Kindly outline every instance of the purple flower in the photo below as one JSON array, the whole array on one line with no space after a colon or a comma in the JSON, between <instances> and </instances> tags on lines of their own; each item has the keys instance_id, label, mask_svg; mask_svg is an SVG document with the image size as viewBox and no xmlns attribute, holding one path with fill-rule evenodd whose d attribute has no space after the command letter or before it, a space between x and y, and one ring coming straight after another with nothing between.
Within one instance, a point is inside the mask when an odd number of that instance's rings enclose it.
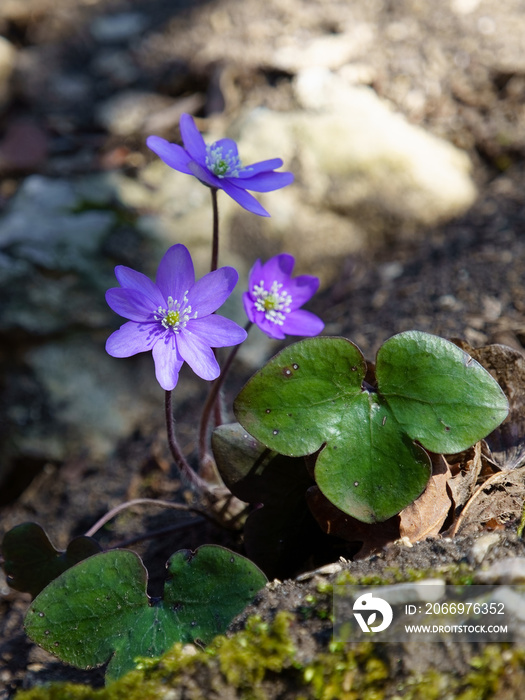
<instances>
[{"instance_id":1,"label":"purple flower","mask_svg":"<svg viewBox=\"0 0 525 700\"><path fill-rule=\"evenodd\" d=\"M243 294L244 308L249 319L271 338L282 339L287 335L316 336L323 330L324 324L320 318L310 312L300 309L315 293L319 286L319 278L306 275L291 278L295 261L293 255L281 254L270 259L264 265L258 259L249 273L249 290Z\"/></svg>"},{"instance_id":2,"label":"purple flower","mask_svg":"<svg viewBox=\"0 0 525 700\"><path fill-rule=\"evenodd\" d=\"M277 158L257 163L250 166L243 167L240 160L236 143L232 140L227 138L219 140L210 145L206 145L190 114L182 114L180 121L180 131L185 148L157 136L148 137L146 143L167 165L183 173L195 176L204 184L212 188L221 189L248 211L263 216L270 215L248 191L267 192L279 189L293 182L293 173L273 171L283 165L282 160Z\"/></svg>"},{"instance_id":3,"label":"purple flower","mask_svg":"<svg viewBox=\"0 0 525 700\"><path fill-rule=\"evenodd\" d=\"M120 286L106 291L106 301L113 311L130 320L108 338L105 349L111 356L121 358L152 350L155 365L156 377L162 388L169 391L176 386L181 366L185 360L197 375L206 380L213 380L219 376L220 369L211 348L236 345L244 341L247 332L230 320L213 313L223 304L237 283L238 273L234 268L224 267L209 273L196 282L191 257L186 247L180 244L171 247L160 261L155 283L143 274L124 266L116 266L115 273Z\"/></svg>"}]
</instances>

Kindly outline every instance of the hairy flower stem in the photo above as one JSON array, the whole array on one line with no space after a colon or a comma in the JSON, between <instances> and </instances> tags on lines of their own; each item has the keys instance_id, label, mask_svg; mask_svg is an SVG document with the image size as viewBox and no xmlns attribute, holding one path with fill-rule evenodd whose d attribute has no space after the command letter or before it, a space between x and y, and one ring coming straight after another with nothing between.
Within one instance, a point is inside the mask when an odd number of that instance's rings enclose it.
<instances>
[{"instance_id":1,"label":"hairy flower stem","mask_svg":"<svg viewBox=\"0 0 525 700\"><path fill-rule=\"evenodd\" d=\"M211 188L213 215L212 251L210 271L215 271L218 267L219 241L219 222L218 207L217 188Z\"/></svg>"},{"instance_id":2,"label":"hairy flower stem","mask_svg":"<svg viewBox=\"0 0 525 700\"><path fill-rule=\"evenodd\" d=\"M217 188L211 188L213 216L212 247L212 254L211 259L210 272L215 271L218 267L219 243L219 222ZM221 407L220 403L217 402L214 407L216 423L221 425L222 421ZM212 468L212 474L209 476L214 476ZM213 351L216 357L216 350Z\"/></svg>"},{"instance_id":3,"label":"hairy flower stem","mask_svg":"<svg viewBox=\"0 0 525 700\"><path fill-rule=\"evenodd\" d=\"M199 433L199 461L201 469L209 467L210 462L214 462L212 461L207 448L207 435L211 412L218 401L219 393L239 349L240 345L233 347L228 356L218 378L214 381L212 385L202 412ZM249 320L244 329L248 332L253 324ZM216 425L220 425L221 421L216 421Z\"/></svg>"},{"instance_id":4,"label":"hairy flower stem","mask_svg":"<svg viewBox=\"0 0 525 700\"><path fill-rule=\"evenodd\" d=\"M205 497L209 500L214 500L207 482L198 475L191 467L184 456L176 440L175 435L173 419L172 398L172 391L165 391L165 414L169 447L175 462L181 474L201 496Z\"/></svg>"}]
</instances>

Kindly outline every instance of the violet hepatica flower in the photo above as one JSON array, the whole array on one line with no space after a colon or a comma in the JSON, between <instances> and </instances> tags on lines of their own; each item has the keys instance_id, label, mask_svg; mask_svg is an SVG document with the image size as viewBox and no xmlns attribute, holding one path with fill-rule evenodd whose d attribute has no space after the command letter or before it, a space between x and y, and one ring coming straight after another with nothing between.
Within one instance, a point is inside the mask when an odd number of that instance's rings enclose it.
<instances>
[{"instance_id":1,"label":"violet hepatica flower","mask_svg":"<svg viewBox=\"0 0 525 700\"><path fill-rule=\"evenodd\" d=\"M189 114L182 114L180 121L180 131L185 148L157 136L149 136L146 142L149 148L153 151L169 166L180 172L192 175L209 187L223 190L246 210L262 216L270 215L247 190L258 192L267 192L279 189L291 183L294 178L291 172L273 172L284 164L279 157L242 167L236 142L228 138L221 139L207 146Z\"/></svg>"},{"instance_id":2,"label":"violet hepatica flower","mask_svg":"<svg viewBox=\"0 0 525 700\"><path fill-rule=\"evenodd\" d=\"M250 321L255 324L268 336L275 339L282 339L287 335L316 336L324 329L324 322L312 313L299 308L314 295L319 286L319 279L313 276L305 275L292 278L292 273L295 261L291 254L279 254L263 264L258 259L249 273L249 290L243 294L244 308Z\"/></svg>"},{"instance_id":3,"label":"violet hepatica flower","mask_svg":"<svg viewBox=\"0 0 525 700\"><path fill-rule=\"evenodd\" d=\"M121 358L152 350L157 380L162 388L168 391L176 386L181 366L185 360L199 377L211 381L219 376L220 369L211 348L237 345L246 338L246 332L233 321L213 313L223 304L237 283L238 273L234 268L224 267L209 273L196 282L192 260L186 247L180 244L171 247L160 261L155 283L143 274L125 266L116 266L115 273L120 287L109 289L106 294L107 303L114 312L130 320L109 337L106 344L106 350L111 356Z\"/></svg>"}]
</instances>

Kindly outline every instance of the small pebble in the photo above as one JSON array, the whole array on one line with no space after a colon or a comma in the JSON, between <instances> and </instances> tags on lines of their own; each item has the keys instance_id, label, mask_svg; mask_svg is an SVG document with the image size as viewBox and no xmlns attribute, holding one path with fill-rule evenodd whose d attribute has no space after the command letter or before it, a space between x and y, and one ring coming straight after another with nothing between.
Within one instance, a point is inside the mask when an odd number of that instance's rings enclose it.
<instances>
[{"instance_id":1,"label":"small pebble","mask_svg":"<svg viewBox=\"0 0 525 700\"><path fill-rule=\"evenodd\" d=\"M493 563L490 567L483 571L479 571L475 576L475 583L486 584L499 583L508 584L521 583L525 582L525 557L515 557L500 560Z\"/></svg>"},{"instance_id":2,"label":"small pebble","mask_svg":"<svg viewBox=\"0 0 525 700\"><path fill-rule=\"evenodd\" d=\"M433 603L442 599L445 595L446 585L444 580L440 579L427 579L422 581L402 583L393 585L382 586L379 593L376 589L375 593L392 605L396 605L408 603L427 602Z\"/></svg>"},{"instance_id":3,"label":"small pebble","mask_svg":"<svg viewBox=\"0 0 525 700\"><path fill-rule=\"evenodd\" d=\"M300 582L311 579L318 575L328 575L340 572L342 569L341 563L335 563L327 564L315 570L303 573L296 577L296 581Z\"/></svg>"},{"instance_id":4,"label":"small pebble","mask_svg":"<svg viewBox=\"0 0 525 700\"><path fill-rule=\"evenodd\" d=\"M467 555L469 563L472 565L480 565L483 561L488 553L500 540L500 534L493 532L492 533L488 533L479 537L471 548Z\"/></svg>"}]
</instances>

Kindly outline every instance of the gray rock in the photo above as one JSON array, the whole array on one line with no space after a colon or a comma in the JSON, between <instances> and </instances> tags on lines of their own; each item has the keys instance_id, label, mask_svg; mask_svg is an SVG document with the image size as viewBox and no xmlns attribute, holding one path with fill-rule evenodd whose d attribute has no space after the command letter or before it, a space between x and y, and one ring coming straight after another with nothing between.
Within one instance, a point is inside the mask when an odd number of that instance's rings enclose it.
<instances>
[{"instance_id":1,"label":"gray rock","mask_svg":"<svg viewBox=\"0 0 525 700\"><path fill-rule=\"evenodd\" d=\"M60 431L65 439L53 442L54 454L49 454L51 444L41 442L42 449L51 457L61 460L66 459L71 451L78 454L87 454L94 459L103 458L112 453L118 444L118 440L128 436L134 427L139 425L156 410L162 411L163 392L155 381L151 357L140 357L138 361L124 362L116 360L105 353L103 343L91 335L81 334L58 341L47 343L29 352L26 359L50 400L53 411L52 435Z\"/></svg>"},{"instance_id":2,"label":"gray rock","mask_svg":"<svg viewBox=\"0 0 525 700\"><path fill-rule=\"evenodd\" d=\"M93 59L91 67L94 73L109 79L116 85L123 87L131 84L139 78L140 74L138 68L133 62L129 51L125 50L118 50L111 48L100 50Z\"/></svg>"},{"instance_id":3,"label":"gray rock","mask_svg":"<svg viewBox=\"0 0 525 700\"><path fill-rule=\"evenodd\" d=\"M5 390L0 407L0 484L15 466L26 460L65 460L71 453L82 454L89 458L101 458L111 453L119 439L129 434L152 415L154 405L162 405L162 393L155 380L151 358L133 358L125 363L110 357L104 351L105 338L123 322L107 306L104 296L106 289L117 284L113 272L115 260L106 258L105 248L112 249L127 262L128 250L112 241L120 230L118 193L111 178L105 175L74 180L54 180L38 176L27 177L0 222L0 334L9 341L3 347L5 364L0 369ZM120 240L127 241L130 235L141 241L142 253L158 262L160 255L155 240L132 228Z\"/></svg>"},{"instance_id":4,"label":"gray rock","mask_svg":"<svg viewBox=\"0 0 525 700\"><path fill-rule=\"evenodd\" d=\"M124 12L119 14L109 15L101 15L94 19L90 28L92 34L96 40L102 43L116 43L129 41L143 32L147 25L148 21L146 16L141 13L135 12Z\"/></svg>"}]
</instances>

